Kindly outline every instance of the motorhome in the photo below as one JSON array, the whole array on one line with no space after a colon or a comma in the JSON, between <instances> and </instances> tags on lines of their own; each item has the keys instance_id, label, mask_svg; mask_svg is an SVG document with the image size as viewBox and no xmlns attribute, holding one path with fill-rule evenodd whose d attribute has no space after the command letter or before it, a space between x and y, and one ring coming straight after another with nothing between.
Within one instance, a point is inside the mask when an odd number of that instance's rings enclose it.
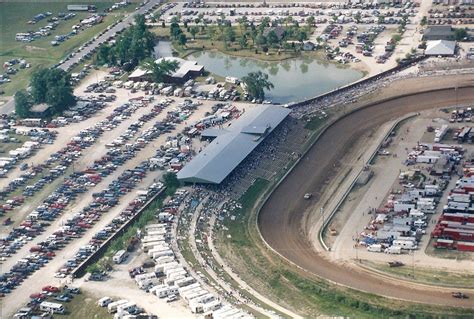
<instances>
[{"instance_id":1,"label":"motorhome","mask_svg":"<svg viewBox=\"0 0 474 319\"><path fill-rule=\"evenodd\" d=\"M65 311L65 309L63 305L59 303L49 302L45 301L40 304L40 310L52 313L63 314Z\"/></svg>"}]
</instances>

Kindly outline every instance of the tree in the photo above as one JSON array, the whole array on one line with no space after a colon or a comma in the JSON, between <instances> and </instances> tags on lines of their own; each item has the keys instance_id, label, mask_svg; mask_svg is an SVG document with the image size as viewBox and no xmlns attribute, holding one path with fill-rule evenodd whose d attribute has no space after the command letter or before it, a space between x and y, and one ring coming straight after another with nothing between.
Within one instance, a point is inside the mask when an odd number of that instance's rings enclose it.
<instances>
[{"instance_id":1,"label":"tree","mask_svg":"<svg viewBox=\"0 0 474 319\"><path fill-rule=\"evenodd\" d=\"M163 182L166 188L166 194L170 195L174 193L179 186L180 184L175 173L167 172L169 173L164 174L163 177Z\"/></svg>"},{"instance_id":2,"label":"tree","mask_svg":"<svg viewBox=\"0 0 474 319\"><path fill-rule=\"evenodd\" d=\"M231 26L227 26L224 31L224 40L230 42L234 42L236 39L235 31L234 30Z\"/></svg>"},{"instance_id":3,"label":"tree","mask_svg":"<svg viewBox=\"0 0 474 319\"><path fill-rule=\"evenodd\" d=\"M98 63L114 65L118 64L122 66L126 64L133 67L143 60L151 55L153 51L155 42L155 35L149 31L145 23L145 19L143 15L135 15L135 24L126 29L118 38L114 46L109 46L104 44L98 49L97 59Z\"/></svg>"},{"instance_id":4,"label":"tree","mask_svg":"<svg viewBox=\"0 0 474 319\"><path fill-rule=\"evenodd\" d=\"M270 90L274 88L274 86L268 79L268 74L258 71L256 72L252 72L242 78L242 82L245 84L247 92L251 98L255 98L262 101L265 97L265 89Z\"/></svg>"},{"instance_id":5,"label":"tree","mask_svg":"<svg viewBox=\"0 0 474 319\"><path fill-rule=\"evenodd\" d=\"M30 114L30 110L33 105L33 103L30 95L24 90L21 90L17 91L14 97L15 103L15 114L21 118L25 118L29 116Z\"/></svg>"},{"instance_id":6,"label":"tree","mask_svg":"<svg viewBox=\"0 0 474 319\"><path fill-rule=\"evenodd\" d=\"M183 33L181 33L178 37L178 42L181 46L185 46L187 42L187 38L185 34Z\"/></svg>"},{"instance_id":7,"label":"tree","mask_svg":"<svg viewBox=\"0 0 474 319\"><path fill-rule=\"evenodd\" d=\"M236 20L238 21L241 34L243 34L246 30L247 32L248 25L248 21L247 16L243 16L240 18Z\"/></svg>"},{"instance_id":8,"label":"tree","mask_svg":"<svg viewBox=\"0 0 474 319\"><path fill-rule=\"evenodd\" d=\"M263 35L261 34L257 36L256 43L261 46L265 46L263 45L267 44L267 38Z\"/></svg>"},{"instance_id":9,"label":"tree","mask_svg":"<svg viewBox=\"0 0 474 319\"><path fill-rule=\"evenodd\" d=\"M40 69L33 73L30 84L31 92L31 96L33 103L47 103L51 108L54 113L58 114L75 104L75 98L72 87L70 83L70 75L63 70L55 68L53 69Z\"/></svg>"},{"instance_id":10,"label":"tree","mask_svg":"<svg viewBox=\"0 0 474 319\"><path fill-rule=\"evenodd\" d=\"M454 31L454 36L456 41L461 41L468 37L468 33L466 28L456 28Z\"/></svg>"},{"instance_id":11,"label":"tree","mask_svg":"<svg viewBox=\"0 0 474 319\"><path fill-rule=\"evenodd\" d=\"M241 36L239 40L239 43L242 49L247 48L248 46L247 38L246 34L245 34Z\"/></svg>"},{"instance_id":12,"label":"tree","mask_svg":"<svg viewBox=\"0 0 474 319\"><path fill-rule=\"evenodd\" d=\"M306 20L307 25L311 27L314 26L315 22L315 20L314 16L309 16Z\"/></svg>"},{"instance_id":13,"label":"tree","mask_svg":"<svg viewBox=\"0 0 474 319\"><path fill-rule=\"evenodd\" d=\"M34 103L48 103L52 108L54 113L60 113L69 107L75 104L75 99L70 81L70 75L63 70L54 68L55 69L41 69L33 73L30 84L31 90L31 95Z\"/></svg>"},{"instance_id":14,"label":"tree","mask_svg":"<svg viewBox=\"0 0 474 319\"><path fill-rule=\"evenodd\" d=\"M178 23L176 22L172 22L170 26L170 34L173 39L177 40L180 34L182 34L182 31Z\"/></svg>"},{"instance_id":15,"label":"tree","mask_svg":"<svg viewBox=\"0 0 474 319\"><path fill-rule=\"evenodd\" d=\"M402 37L401 36L400 34L395 34L392 36L392 40L396 43L400 41Z\"/></svg>"},{"instance_id":16,"label":"tree","mask_svg":"<svg viewBox=\"0 0 474 319\"><path fill-rule=\"evenodd\" d=\"M152 73L152 77L155 82L160 83L165 81L167 75L169 75L173 72L177 70L179 66L178 62L173 60L162 59L161 62L157 63L152 59L146 59L142 65L142 68Z\"/></svg>"},{"instance_id":17,"label":"tree","mask_svg":"<svg viewBox=\"0 0 474 319\"><path fill-rule=\"evenodd\" d=\"M267 41L270 46L274 46L278 44L279 40L278 36L277 35L274 30L272 30L268 33L267 37Z\"/></svg>"},{"instance_id":18,"label":"tree","mask_svg":"<svg viewBox=\"0 0 474 319\"><path fill-rule=\"evenodd\" d=\"M193 38L194 40L196 36L196 35L199 31L199 28L196 26L192 26L189 31L191 34Z\"/></svg>"},{"instance_id":19,"label":"tree","mask_svg":"<svg viewBox=\"0 0 474 319\"><path fill-rule=\"evenodd\" d=\"M298 39L301 43L302 42L308 39L308 36L306 32L304 31L300 31L298 34Z\"/></svg>"}]
</instances>

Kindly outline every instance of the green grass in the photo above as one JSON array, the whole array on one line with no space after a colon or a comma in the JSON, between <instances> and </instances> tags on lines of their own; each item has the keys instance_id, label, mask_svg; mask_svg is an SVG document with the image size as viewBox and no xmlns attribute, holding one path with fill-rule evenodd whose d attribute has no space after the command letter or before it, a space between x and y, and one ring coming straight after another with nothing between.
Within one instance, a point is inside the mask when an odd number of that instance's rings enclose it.
<instances>
[{"instance_id":1,"label":"green grass","mask_svg":"<svg viewBox=\"0 0 474 319\"><path fill-rule=\"evenodd\" d=\"M63 303L67 311L67 315L55 315L55 318L82 319L86 318L91 319L100 319L111 318L111 315L107 311L107 307L99 307L97 304L97 299L89 294L83 292L75 297L71 301L67 303Z\"/></svg>"},{"instance_id":2,"label":"green grass","mask_svg":"<svg viewBox=\"0 0 474 319\"><path fill-rule=\"evenodd\" d=\"M50 36L40 38L32 42L28 43L19 42L15 40L15 34L19 32L35 31L48 23L46 18L33 25L26 24L37 14L48 11L52 12L54 17L59 12L67 12L67 4L73 1L68 0L60 2L35 1L15 2L6 2L0 3L0 24L2 32L1 36L0 59L1 64L13 58L20 58L24 59L31 64L31 68L19 70L16 74L11 76L11 82L0 86L0 89L5 91L5 95L13 95L19 89L26 87L33 72L40 67L48 67L58 62L70 53L93 37L112 23L122 17L125 12L129 12L135 8L133 4L120 11L116 11L107 15L102 23L86 29L57 46L53 47L50 43L54 38L55 35L66 34L72 31L72 26L77 23L82 19L88 16L88 13L82 12L76 12L76 17L66 21L60 20L57 28L51 32ZM94 3L97 8L97 12L101 12L112 5L112 2L79 1L74 1L74 4L87 3Z\"/></svg>"},{"instance_id":3,"label":"green grass","mask_svg":"<svg viewBox=\"0 0 474 319\"><path fill-rule=\"evenodd\" d=\"M0 157L8 157L9 150L10 151L19 148L25 142L31 140L28 136L16 134L9 134L9 137L18 140L17 142L10 142L6 143L2 142L0 145Z\"/></svg>"},{"instance_id":4,"label":"green grass","mask_svg":"<svg viewBox=\"0 0 474 319\"><path fill-rule=\"evenodd\" d=\"M414 268L408 265L403 267L390 267L385 264L377 263L364 260L363 264L382 272L386 273L395 277L427 284L433 284L451 287L463 287L470 288L474 287L474 277L472 273L462 274L464 273L457 273L421 267L416 267Z\"/></svg>"},{"instance_id":5,"label":"green grass","mask_svg":"<svg viewBox=\"0 0 474 319\"><path fill-rule=\"evenodd\" d=\"M322 115L316 115L307 121L305 125L305 129L311 130L314 131L320 129L323 124L327 121L327 117L323 117Z\"/></svg>"}]
</instances>

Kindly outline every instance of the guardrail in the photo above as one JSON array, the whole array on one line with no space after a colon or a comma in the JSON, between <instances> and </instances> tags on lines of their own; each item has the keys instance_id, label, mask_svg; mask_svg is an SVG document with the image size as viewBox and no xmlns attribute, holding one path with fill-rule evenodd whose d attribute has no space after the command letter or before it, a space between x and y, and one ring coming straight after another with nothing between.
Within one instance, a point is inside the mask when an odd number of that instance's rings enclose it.
<instances>
[{"instance_id":1,"label":"guardrail","mask_svg":"<svg viewBox=\"0 0 474 319\"><path fill-rule=\"evenodd\" d=\"M161 190L145 203L143 207L138 210L134 216L120 227L113 235L103 242L101 246L94 252L89 256L75 269L71 273L72 278L82 277L85 273L86 268L91 264L97 261L105 252L108 247L112 241L124 233L127 228L138 219L142 212L146 209L167 189L164 186Z\"/></svg>"},{"instance_id":2,"label":"guardrail","mask_svg":"<svg viewBox=\"0 0 474 319\"><path fill-rule=\"evenodd\" d=\"M390 135L397 125L404 121L414 117L418 115L418 113L414 114L410 114L398 119L396 122L394 122L390 129L384 137L371 155L367 162L364 163L364 165L359 172L338 202L331 212L326 220L324 220L322 225L319 231L318 237L319 241L323 247L327 251L332 250L327 245L324 240L323 235L327 227L332 220L334 216L346 199L349 194L352 190L363 171L364 167L374 159L380 149L382 144Z\"/></svg>"}]
</instances>

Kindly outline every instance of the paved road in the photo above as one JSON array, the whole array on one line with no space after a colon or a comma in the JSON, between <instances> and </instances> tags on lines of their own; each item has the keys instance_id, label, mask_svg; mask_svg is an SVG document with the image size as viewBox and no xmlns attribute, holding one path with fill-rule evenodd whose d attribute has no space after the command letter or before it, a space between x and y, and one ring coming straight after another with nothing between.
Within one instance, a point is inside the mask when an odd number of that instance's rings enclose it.
<instances>
[{"instance_id":1,"label":"paved road","mask_svg":"<svg viewBox=\"0 0 474 319\"><path fill-rule=\"evenodd\" d=\"M108 38L116 35L120 31L126 28L132 24L134 20L134 16L137 14L144 14L144 12L151 8L155 5L159 3L163 2L163 0L150 0L147 4L141 7L137 10L130 14L122 21L100 36L95 39L92 43L76 54L71 58L58 66L61 69L67 71L70 69L75 62L79 62L80 59L93 50L97 48L102 44L106 42ZM9 114L14 111L14 100L12 99L8 102L0 107L0 114Z\"/></svg>"},{"instance_id":2,"label":"paved road","mask_svg":"<svg viewBox=\"0 0 474 319\"><path fill-rule=\"evenodd\" d=\"M307 154L272 194L261 210L258 221L260 230L267 243L283 256L302 268L317 276L342 285L384 296L430 304L444 305L474 308L473 300L460 300L452 298L449 291L431 287L414 287L388 281L362 271L355 271L344 266L332 263L314 250L308 238L308 229L311 225L304 226L306 211L316 204L318 195L309 201L302 200L305 193L317 194L322 191L326 181L337 175L334 166L351 148L362 134L387 122L408 113L434 108L439 108L456 104L456 99L453 93L453 88L430 92L419 93L379 103L353 113L338 121L328 129L312 147ZM474 87L458 89L458 103L470 103L474 97Z\"/></svg>"}]
</instances>

